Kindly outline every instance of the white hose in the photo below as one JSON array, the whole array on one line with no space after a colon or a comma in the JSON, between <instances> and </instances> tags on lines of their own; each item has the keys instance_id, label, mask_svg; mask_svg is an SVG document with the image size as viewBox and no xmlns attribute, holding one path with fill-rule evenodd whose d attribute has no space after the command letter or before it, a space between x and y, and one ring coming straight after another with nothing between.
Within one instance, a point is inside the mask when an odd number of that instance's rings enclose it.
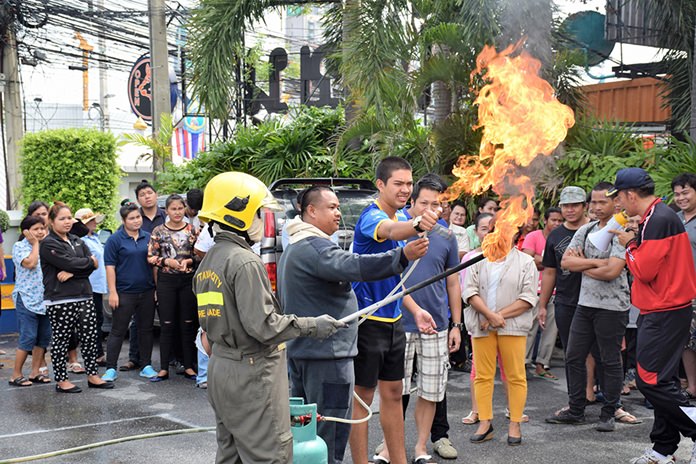
<instances>
[{"instance_id":1,"label":"white hose","mask_svg":"<svg viewBox=\"0 0 696 464\"><path fill-rule=\"evenodd\" d=\"M371 408L353 391L353 396L358 402L368 413L367 417L360 419L347 419L335 417L327 416L322 416L322 419L326 421L331 421L349 424L358 424L366 422L370 420L373 415Z\"/></svg>"},{"instance_id":2,"label":"white hose","mask_svg":"<svg viewBox=\"0 0 696 464\"><path fill-rule=\"evenodd\" d=\"M391 303L395 299L391 298L401 287L403 287L406 281L417 266L420 260L420 258L413 262L411 267L398 283L384 299L345 318L339 319L344 323L361 316L365 316L358 322L358 325L362 324L367 318L379 309L387 304Z\"/></svg>"},{"instance_id":3,"label":"white hose","mask_svg":"<svg viewBox=\"0 0 696 464\"><path fill-rule=\"evenodd\" d=\"M54 457L92 449L96 448L135 440L182 434L215 431L216 427L198 427L193 428L173 430L136 435L98 442L80 446L34 455L0 460L0 464L25 462Z\"/></svg>"}]
</instances>

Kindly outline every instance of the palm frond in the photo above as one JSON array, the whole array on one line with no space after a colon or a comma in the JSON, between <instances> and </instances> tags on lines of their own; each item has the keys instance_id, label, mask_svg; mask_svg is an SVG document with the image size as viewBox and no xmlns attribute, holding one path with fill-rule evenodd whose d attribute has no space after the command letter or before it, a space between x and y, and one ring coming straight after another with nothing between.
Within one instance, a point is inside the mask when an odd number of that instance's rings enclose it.
<instances>
[{"instance_id":1,"label":"palm frond","mask_svg":"<svg viewBox=\"0 0 696 464\"><path fill-rule=\"evenodd\" d=\"M274 0L200 0L198 7L193 10L187 25L189 41L189 55L192 65L190 77L190 86L192 94L213 118L227 120L229 104L236 90L236 80L235 70L239 62L239 57L244 56L243 45L245 32L253 21L261 21L269 8L277 7Z\"/></svg>"}]
</instances>

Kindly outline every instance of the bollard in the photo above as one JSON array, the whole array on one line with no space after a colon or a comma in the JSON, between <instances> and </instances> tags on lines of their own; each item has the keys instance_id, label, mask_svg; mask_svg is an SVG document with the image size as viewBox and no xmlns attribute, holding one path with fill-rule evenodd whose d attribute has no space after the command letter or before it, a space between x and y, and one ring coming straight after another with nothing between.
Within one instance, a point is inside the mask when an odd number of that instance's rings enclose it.
<instances>
[{"instance_id":1,"label":"bollard","mask_svg":"<svg viewBox=\"0 0 696 464\"><path fill-rule=\"evenodd\" d=\"M304 404L303 398L290 398L290 412L291 418L301 418L304 420L291 420L291 430L293 437L293 464L328 464L328 451L327 446L321 437L317 436L317 408L316 404Z\"/></svg>"}]
</instances>

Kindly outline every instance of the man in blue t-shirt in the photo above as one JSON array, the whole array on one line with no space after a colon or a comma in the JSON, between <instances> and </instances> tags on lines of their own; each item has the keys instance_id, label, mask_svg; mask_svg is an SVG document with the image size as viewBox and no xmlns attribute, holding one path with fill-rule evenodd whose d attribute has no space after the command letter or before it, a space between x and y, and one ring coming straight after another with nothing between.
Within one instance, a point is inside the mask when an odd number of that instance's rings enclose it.
<instances>
[{"instance_id":1,"label":"man in blue t-shirt","mask_svg":"<svg viewBox=\"0 0 696 464\"><path fill-rule=\"evenodd\" d=\"M447 383L449 353L458 351L461 341L462 319L461 290L457 273L415 292L411 296L416 303L431 314L437 326L434 334L420 333L411 314L407 312L403 314L403 323L406 334L405 371L403 390L404 412L408 404L415 357L417 368L417 398L415 413L418 439L415 448L416 463L420 457L428 461L426 441L430 435L434 451L444 458L453 459L458 455L447 435L448 428L445 391ZM457 237L450 233L448 237L434 233L429 235L429 248L427 254L421 258L406 281L407 288L459 264ZM439 197L447 187L437 175L429 174L418 180L413 190L411 207L405 211L408 220L429 211L436 211L442 206ZM439 414L438 427L433 426L435 415ZM452 329L448 330L451 309ZM449 232L442 220L443 230ZM416 263L411 263L406 272Z\"/></svg>"},{"instance_id":2,"label":"man in blue t-shirt","mask_svg":"<svg viewBox=\"0 0 696 464\"><path fill-rule=\"evenodd\" d=\"M401 306L412 313L416 325L422 333L435 334L436 325L431 315L419 306L409 295L402 299L379 308L360 325L358 333L358 354L354 361L355 377L355 392L367 405L371 404L377 385L380 392L380 418L387 448L390 452L389 461L396 464L406 464L403 413L401 396L404 373L405 335L401 319ZM359 254L370 254L384 252L404 245L404 240L431 229L437 221L437 215L430 210L408 222L402 209L412 194L413 184L411 165L400 157L387 157L380 162L376 170L376 183L379 193L377 200L363 211L356 225L354 238L353 251ZM353 286L360 310L382 300L398 285L400 280L398 276L374 282L355 282ZM351 452L354 464L367 464L368 423L363 423L352 426L350 438ZM365 418L364 408L355 401L353 411L353 419Z\"/></svg>"}]
</instances>

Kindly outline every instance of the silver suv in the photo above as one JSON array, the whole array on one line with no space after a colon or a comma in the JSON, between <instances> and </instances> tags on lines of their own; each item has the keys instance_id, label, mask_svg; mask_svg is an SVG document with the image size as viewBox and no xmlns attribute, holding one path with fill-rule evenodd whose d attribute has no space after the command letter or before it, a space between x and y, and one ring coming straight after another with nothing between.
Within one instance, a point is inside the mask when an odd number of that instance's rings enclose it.
<instances>
[{"instance_id":1,"label":"silver suv","mask_svg":"<svg viewBox=\"0 0 696 464\"><path fill-rule=\"evenodd\" d=\"M371 181L364 179L342 178L290 178L277 180L270 185L269 189L273 195L283 207L283 211L275 213L264 209L264 236L261 243L260 254L269 276L272 285L275 290L277 280L276 265L283 251L281 236L286 221L298 215L297 196L303 189L317 185L325 185L332 188L340 201L340 208L342 215L342 223L337 233L338 243L344 250L349 250L352 245L355 225L365 207L372 203L379 192Z\"/></svg>"}]
</instances>

